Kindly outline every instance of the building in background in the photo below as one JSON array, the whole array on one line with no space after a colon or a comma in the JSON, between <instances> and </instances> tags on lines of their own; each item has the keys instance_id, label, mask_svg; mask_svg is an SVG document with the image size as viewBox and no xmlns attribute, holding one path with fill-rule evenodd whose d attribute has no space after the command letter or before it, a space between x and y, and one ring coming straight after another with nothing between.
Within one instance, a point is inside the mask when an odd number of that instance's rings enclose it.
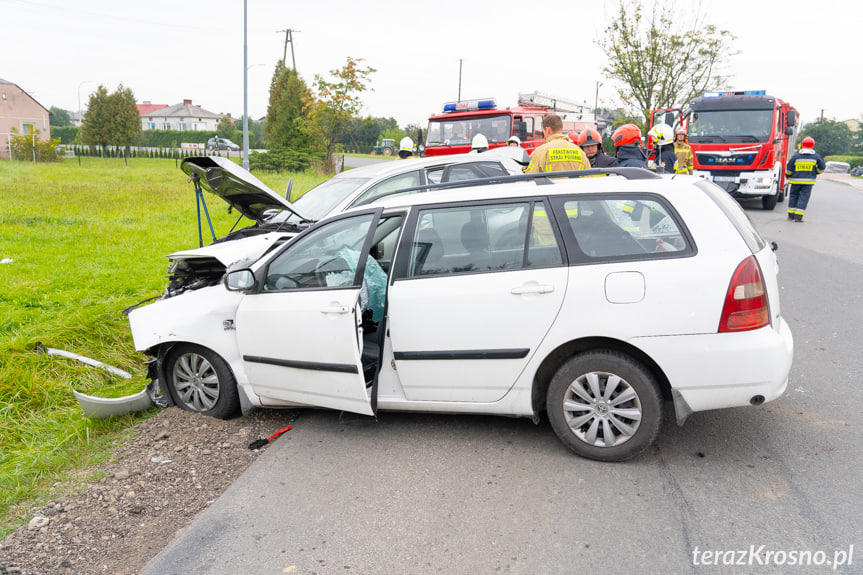
<instances>
[{"instance_id":1,"label":"building in background","mask_svg":"<svg viewBox=\"0 0 863 575\"><path fill-rule=\"evenodd\" d=\"M43 106L17 85L6 80L0 79L0 158L9 158L12 130L13 126L19 135L27 134L35 130L39 130L39 139L46 141L50 140L50 125L49 121L50 111Z\"/></svg>"},{"instance_id":2,"label":"building in background","mask_svg":"<svg viewBox=\"0 0 863 575\"><path fill-rule=\"evenodd\" d=\"M185 99L183 103L159 108L146 113L141 113L142 129L146 130L208 131L216 131L221 115L204 109L199 106L192 104L192 99ZM146 101L142 106L154 106Z\"/></svg>"}]
</instances>

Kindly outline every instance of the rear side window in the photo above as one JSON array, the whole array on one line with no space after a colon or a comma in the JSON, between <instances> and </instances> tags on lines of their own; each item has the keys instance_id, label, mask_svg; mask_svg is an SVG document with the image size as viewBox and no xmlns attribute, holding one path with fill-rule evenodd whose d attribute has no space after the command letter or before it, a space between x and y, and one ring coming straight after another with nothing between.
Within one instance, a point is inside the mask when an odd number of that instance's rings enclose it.
<instances>
[{"instance_id":1,"label":"rear side window","mask_svg":"<svg viewBox=\"0 0 863 575\"><path fill-rule=\"evenodd\" d=\"M579 251L589 259L648 259L660 254L690 254L693 250L690 241L678 223L674 213L657 199L633 196L629 197L616 195L612 198L581 196L577 199L566 199L562 201L562 209Z\"/></svg>"},{"instance_id":2,"label":"rear side window","mask_svg":"<svg viewBox=\"0 0 863 575\"><path fill-rule=\"evenodd\" d=\"M702 181L695 184L709 196L732 223L746 242L750 250L754 253L758 253L767 246L766 240L761 236L740 204L723 189L711 182Z\"/></svg>"}]
</instances>

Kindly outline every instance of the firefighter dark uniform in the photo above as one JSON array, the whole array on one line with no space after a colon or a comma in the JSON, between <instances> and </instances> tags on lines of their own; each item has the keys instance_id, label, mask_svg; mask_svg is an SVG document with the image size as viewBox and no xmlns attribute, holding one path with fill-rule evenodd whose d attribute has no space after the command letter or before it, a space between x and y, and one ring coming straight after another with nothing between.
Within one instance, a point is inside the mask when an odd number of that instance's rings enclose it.
<instances>
[{"instance_id":1,"label":"firefighter dark uniform","mask_svg":"<svg viewBox=\"0 0 863 575\"><path fill-rule=\"evenodd\" d=\"M674 152L677 157L676 173L685 173L692 174L694 167L694 156L693 151L690 145L684 141L678 141L677 138L674 142Z\"/></svg>"},{"instance_id":2,"label":"firefighter dark uniform","mask_svg":"<svg viewBox=\"0 0 863 575\"><path fill-rule=\"evenodd\" d=\"M801 149L790 158L786 166L786 172L787 181L790 185L788 201L788 219L797 222L803 222L804 214L809 201L812 189L817 175L823 172L826 166L825 162L821 156L814 151L814 140L810 137L805 137L801 145Z\"/></svg>"},{"instance_id":3,"label":"firefighter dark uniform","mask_svg":"<svg viewBox=\"0 0 863 575\"><path fill-rule=\"evenodd\" d=\"M536 173L586 169L590 169L590 164L585 153L564 134L556 133L549 136L543 144L534 150L530 157L530 162L524 173Z\"/></svg>"}]
</instances>

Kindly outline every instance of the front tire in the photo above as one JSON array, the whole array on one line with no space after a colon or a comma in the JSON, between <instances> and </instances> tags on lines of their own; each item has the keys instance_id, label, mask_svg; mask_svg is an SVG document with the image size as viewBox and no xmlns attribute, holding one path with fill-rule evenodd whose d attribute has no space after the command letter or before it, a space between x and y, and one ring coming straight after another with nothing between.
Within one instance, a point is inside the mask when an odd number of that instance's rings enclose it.
<instances>
[{"instance_id":1,"label":"front tire","mask_svg":"<svg viewBox=\"0 0 863 575\"><path fill-rule=\"evenodd\" d=\"M575 453L587 458L603 461L622 461L635 457L653 443L660 429L662 418L662 398L655 378L643 365L628 355L610 350L583 352L574 356L561 366L552 378L547 394L547 412L552 427L560 440Z\"/></svg>"},{"instance_id":2,"label":"front tire","mask_svg":"<svg viewBox=\"0 0 863 575\"><path fill-rule=\"evenodd\" d=\"M228 365L218 354L206 348L191 344L181 344L174 347L167 356L165 366L165 380L171 394L178 406L185 410L199 413L221 419L229 419L238 413L240 405L236 381Z\"/></svg>"},{"instance_id":3,"label":"front tire","mask_svg":"<svg viewBox=\"0 0 863 575\"><path fill-rule=\"evenodd\" d=\"M769 195L765 196L762 196L762 206L764 210L774 210L776 206L778 199L778 195Z\"/></svg>"}]
</instances>

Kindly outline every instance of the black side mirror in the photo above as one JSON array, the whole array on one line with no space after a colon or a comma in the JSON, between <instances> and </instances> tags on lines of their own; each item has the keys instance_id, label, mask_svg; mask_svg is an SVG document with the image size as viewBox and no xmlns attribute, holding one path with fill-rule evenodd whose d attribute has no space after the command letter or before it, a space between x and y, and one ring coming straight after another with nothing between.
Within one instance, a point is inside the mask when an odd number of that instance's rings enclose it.
<instances>
[{"instance_id":1,"label":"black side mirror","mask_svg":"<svg viewBox=\"0 0 863 575\"><path fill-rule=\"evenodd\" d=\"M786 126L789 127L793 127L797 124L796 119L797 121L796 115L796 111L792 110L789 110L787 114L786 121ZM788 133L787 130L786 133Z\"/></svg>"}]
</instances>

